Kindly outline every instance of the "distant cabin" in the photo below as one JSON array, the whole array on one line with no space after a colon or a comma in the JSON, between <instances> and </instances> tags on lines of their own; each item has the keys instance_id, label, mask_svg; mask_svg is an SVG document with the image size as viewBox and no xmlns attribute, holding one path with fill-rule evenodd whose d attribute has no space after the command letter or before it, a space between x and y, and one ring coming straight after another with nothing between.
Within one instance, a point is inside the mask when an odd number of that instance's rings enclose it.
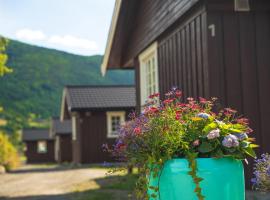
<instances>
[{"instance_id":1,"label":"distant cabin","mask_svg":"<svg viewBox=\"0 0 270 200\"><path fill-rule=\"evenodd\" d=\"M136 87L137 109L139 110L144 106L146 98L152 93L159 92L163 95L175 85L184 92L184 97L219 97L221 107L229 106L238 110L251 120L251 126L254 130L254 136L260 146L257 153L270 152L269 140L270 102L270 0L264 0L145 0L116 0L114 12L106 49L101 68L102 73L105 74L107 69L123 69L134 68L136 76ZM246 169L247 179L247 185L250 185L250 179L252 175L252 164Z\"/></svg>"},{"instance_id":2,"label":"distant cabin","mask_svg":"<svg viewBox=\"0 0 270 200\"><path fill-rule=\"evenodd\" d=\"M67 86L63 92L61 115L61 120L72 120L72 159L73 163L102 163L105 161L111 161L112 159L108 153L103 152L102 145L106 143L112 145L115 141L118 135L118 129L121 123L122 123L127 119L130 112L134 111L136 102L135 99L135 88L132 86Z\"/></svg>"},{"instance_id":3,"label":"distant cabin","mask_svg":"<svg viewBox=\"0 0 270 200\"><path fill-rule=\"evenodd\" d=\"M71 139L72 131L71 120L68 120L60 121L59 117L54 117L53 119L52 117L51 123L50 136L55 139L55 145L54 149L55 151L54 153L56 162L60 163L71 162L72 162L72 141L71 143L72 137Z\"/></svg>"},{"instance_id":4,"label":"distant cabin","mask_svg":"<svg viewBox=\"0 0 270 200\"><path fill-rule=\"evenodd\" d=\"M22 140L25 144L25 155L27 159L27 163L48 163L55 162L54 155L54 139L50 137L49 132L49 130L37 129L27 129L23 130Z\"/></svg>"}]
</instances>

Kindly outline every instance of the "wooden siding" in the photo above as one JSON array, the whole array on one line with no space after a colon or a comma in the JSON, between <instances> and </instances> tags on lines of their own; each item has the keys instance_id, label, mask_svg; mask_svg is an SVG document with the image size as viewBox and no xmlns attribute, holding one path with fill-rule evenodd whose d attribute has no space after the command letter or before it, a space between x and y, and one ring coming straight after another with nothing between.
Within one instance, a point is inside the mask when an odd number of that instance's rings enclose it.
<instances>
[{"instance_id":1,"label":"wooden siding","mask_svg":"<svg viewBox=\"0 0 270 200\"><path fill-rule=\"evenodd\" d=\"M132 27L129 31L127 39L128 39L128 43L123 44L124 46L122 54L122 60L121 64L129 66L134 63L130 61L133 61L134 55L138 55L141 51L151 44L152 42L181 16L186 13L188 9L194 5L198 0L162 0L140 0L138 3L135 15L132 22Z\"/></svg>"},{"instance_id":2,"label":"wooden siding","mask_svg":"<svg viewBox=\"0 0 270 200\"><path fill-rule=\"evenodd\" d=\"M60 151L56 152L58 154L58 158L57 162L60 163L67 162L71 162L72 160L72 140L71 135L57 135L56 138L56 140L59 140L59 150Z\"/></svg>"},{"instance_id":3,"label":"wooden siding","mask_svg":"<svg viewBox=\"0 0 270 200\"><path fill-rule=\"evenodd\" d=\"M114 161L111 157L107 152L103 152L102 145L105 144L113 145L116 139L111 139L107 138L107 118L105 110L100 112L93 112L88 116L83 112L79 113L79 119L77 116L77 140L73 142L73 163L100 163ZM126 111L126 119L128 119L128 115L133 110L128 110L123 108L118 111Z\"/></svg>"},{"instance_id":4,"label":"wooden siding","mask_svg":"<svg viewBox=\"0 0 270 200\"><path fill-rule=\"evenodd\" d=\"M54 141L50 140L51 141L47 141L47 153L42 153L42 154L37 152L37 141L29 141L25 142L27 150L26 149L25 155L27 158L27 163L48 163L55 162L54 155Z\"/></svg>"},{"instance_id":5,"label":"wooden siding","mask_svg":"<svg viewBox=\"0 0 270 200\"><path fill-rule=\"evenodd\" d=\"M212 37L208 32L208 37L209 47L208 51L209 55L210 83L210 94L221 98L223 106L230 106L238 110L251 120L251 126L254 130L254 135L260 147L257 153L270 152L270 147L269 145L270 137L268 129L268 124L270 120L270 91L269 93L270 80L270 12L259 11L257 12L240 13L230 12L212 12L208 13L208 25L214 24L216 27L216 37ZM252 175L252 165L246 169L248 179L246 183L250 186L250 179Z\"/></svg>"},{"instance_id":6,"label":"wooden siding","mask_svg":"<svg viewBox=\"0 0 270 200\"><path fill-rule=\"evenodd\" d=\"M204 96L205 97L209 96L209 90L207 58L206 50L207 48L205 30L206 32L206 14L203 9L194 13L180 24L175 27L175 30L166 37L159 40L158 55L159 81L160 93L163 94L171 89L172 86L176 86L184 92L185 97L193 96L194 97Z\"/></svg>"}]
</instances>

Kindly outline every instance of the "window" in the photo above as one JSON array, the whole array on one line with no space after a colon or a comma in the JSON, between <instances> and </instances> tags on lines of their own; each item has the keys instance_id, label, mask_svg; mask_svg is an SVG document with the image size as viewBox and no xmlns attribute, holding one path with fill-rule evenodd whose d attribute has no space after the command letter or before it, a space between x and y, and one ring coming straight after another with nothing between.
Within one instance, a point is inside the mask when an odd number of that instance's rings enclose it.
<instances>
[{"instance_id":1,"label":"window","mask_svg":"<svg viewBox=\"0 0 270 200\"><path fill-rule=\"evenodd\" d=\"M77 138L77 129L76 120L76 116L72 116L72 140L76 140Z\"/></svg>"},{"instance_id":2,"label":"window","mask_svg":"<svg viewBox=\"0 0 270 200\"><path fill-rule=\"evenodd\" d=\"M47 142L45 141L38 141L37 146L37 152L41 154L42 153L47 153Z\"/></svg>"},{"instance_id":3,"label":"window","mask_svg":"<svg viewBox=\"0 0 270 200\"><path fill-rule=\"evenodd\" d=\"M250 7L249 0L234 0L235 2L235 11L250 11Z\"/></svg>"},{"instance_id":4,"label":"window","mask_svg":"<svg viewBox=\"0 0 270 200\"><path fill-rule=\"evenodd\" d=\"M139 56L140 66L140 84L141 92L140 90L141 100L141 106L145 105L145 102L151 94L153 94L159 92L158 83L158 62L157 57L158 59L157 52L157 43L154 43Z\"/></svg>"},{"instance_id":5,"label":"window","mask_svg":"<svg viewBox=\"0 0 270 200\"><path fill-rule=\"evenodd\" d=\"M120 126L125 120L125 112L107 112L107 126L108 130L107 135L108 138L114 138L118 137L118 130Z\"/></svg>"}]
</instances>

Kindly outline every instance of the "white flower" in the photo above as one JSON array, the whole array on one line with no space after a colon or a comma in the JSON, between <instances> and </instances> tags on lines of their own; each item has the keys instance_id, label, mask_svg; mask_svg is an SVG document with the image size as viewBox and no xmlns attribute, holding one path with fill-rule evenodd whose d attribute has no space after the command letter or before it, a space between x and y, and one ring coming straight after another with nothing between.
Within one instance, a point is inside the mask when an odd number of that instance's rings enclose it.
<instances>
[{"instance_id":1,"label":"white flower","mask_svg":"<svg viewBox=\"0 0 270 200\"><path fill-rule=\"evenodd\" d=\"M215 129L215 130L210 131L207 136L207 137L209 140L217 138L220 136L220 130L219 129Z\"/></svg>"}]
</instances>

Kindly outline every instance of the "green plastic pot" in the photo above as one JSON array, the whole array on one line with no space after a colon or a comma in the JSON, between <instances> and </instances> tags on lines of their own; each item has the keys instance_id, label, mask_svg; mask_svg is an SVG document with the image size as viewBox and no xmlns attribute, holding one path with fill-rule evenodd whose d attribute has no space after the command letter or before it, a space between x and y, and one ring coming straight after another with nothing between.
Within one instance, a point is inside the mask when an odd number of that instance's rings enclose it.
<instances>
[{"instance_id":1,"label":"green plastic pot","mask_svg":"<svg viewBox=\"0 0 270 200\"><path fill-rule=\"evenodd\" d=\"M245 200L244 170L243 167L242 162L240 161L228 158L217 159L209 158L197 158L198 168L198 176L204 179L200 184L202 189L202 193L205 197L205 200ZM153 177L153 173L150 177L150 183L149 187L153 186L160 189L156 192L152 189L148 188L148 194L151 196L153 193L157 197L150 197L150 200L196 200L198 199L194 191L195 185L191 177L188 173L190 169L188 165L188 161L185 159L174 159L166 162L162 169L160 171L158 177Z\"/></svg>"}]
</instances>

